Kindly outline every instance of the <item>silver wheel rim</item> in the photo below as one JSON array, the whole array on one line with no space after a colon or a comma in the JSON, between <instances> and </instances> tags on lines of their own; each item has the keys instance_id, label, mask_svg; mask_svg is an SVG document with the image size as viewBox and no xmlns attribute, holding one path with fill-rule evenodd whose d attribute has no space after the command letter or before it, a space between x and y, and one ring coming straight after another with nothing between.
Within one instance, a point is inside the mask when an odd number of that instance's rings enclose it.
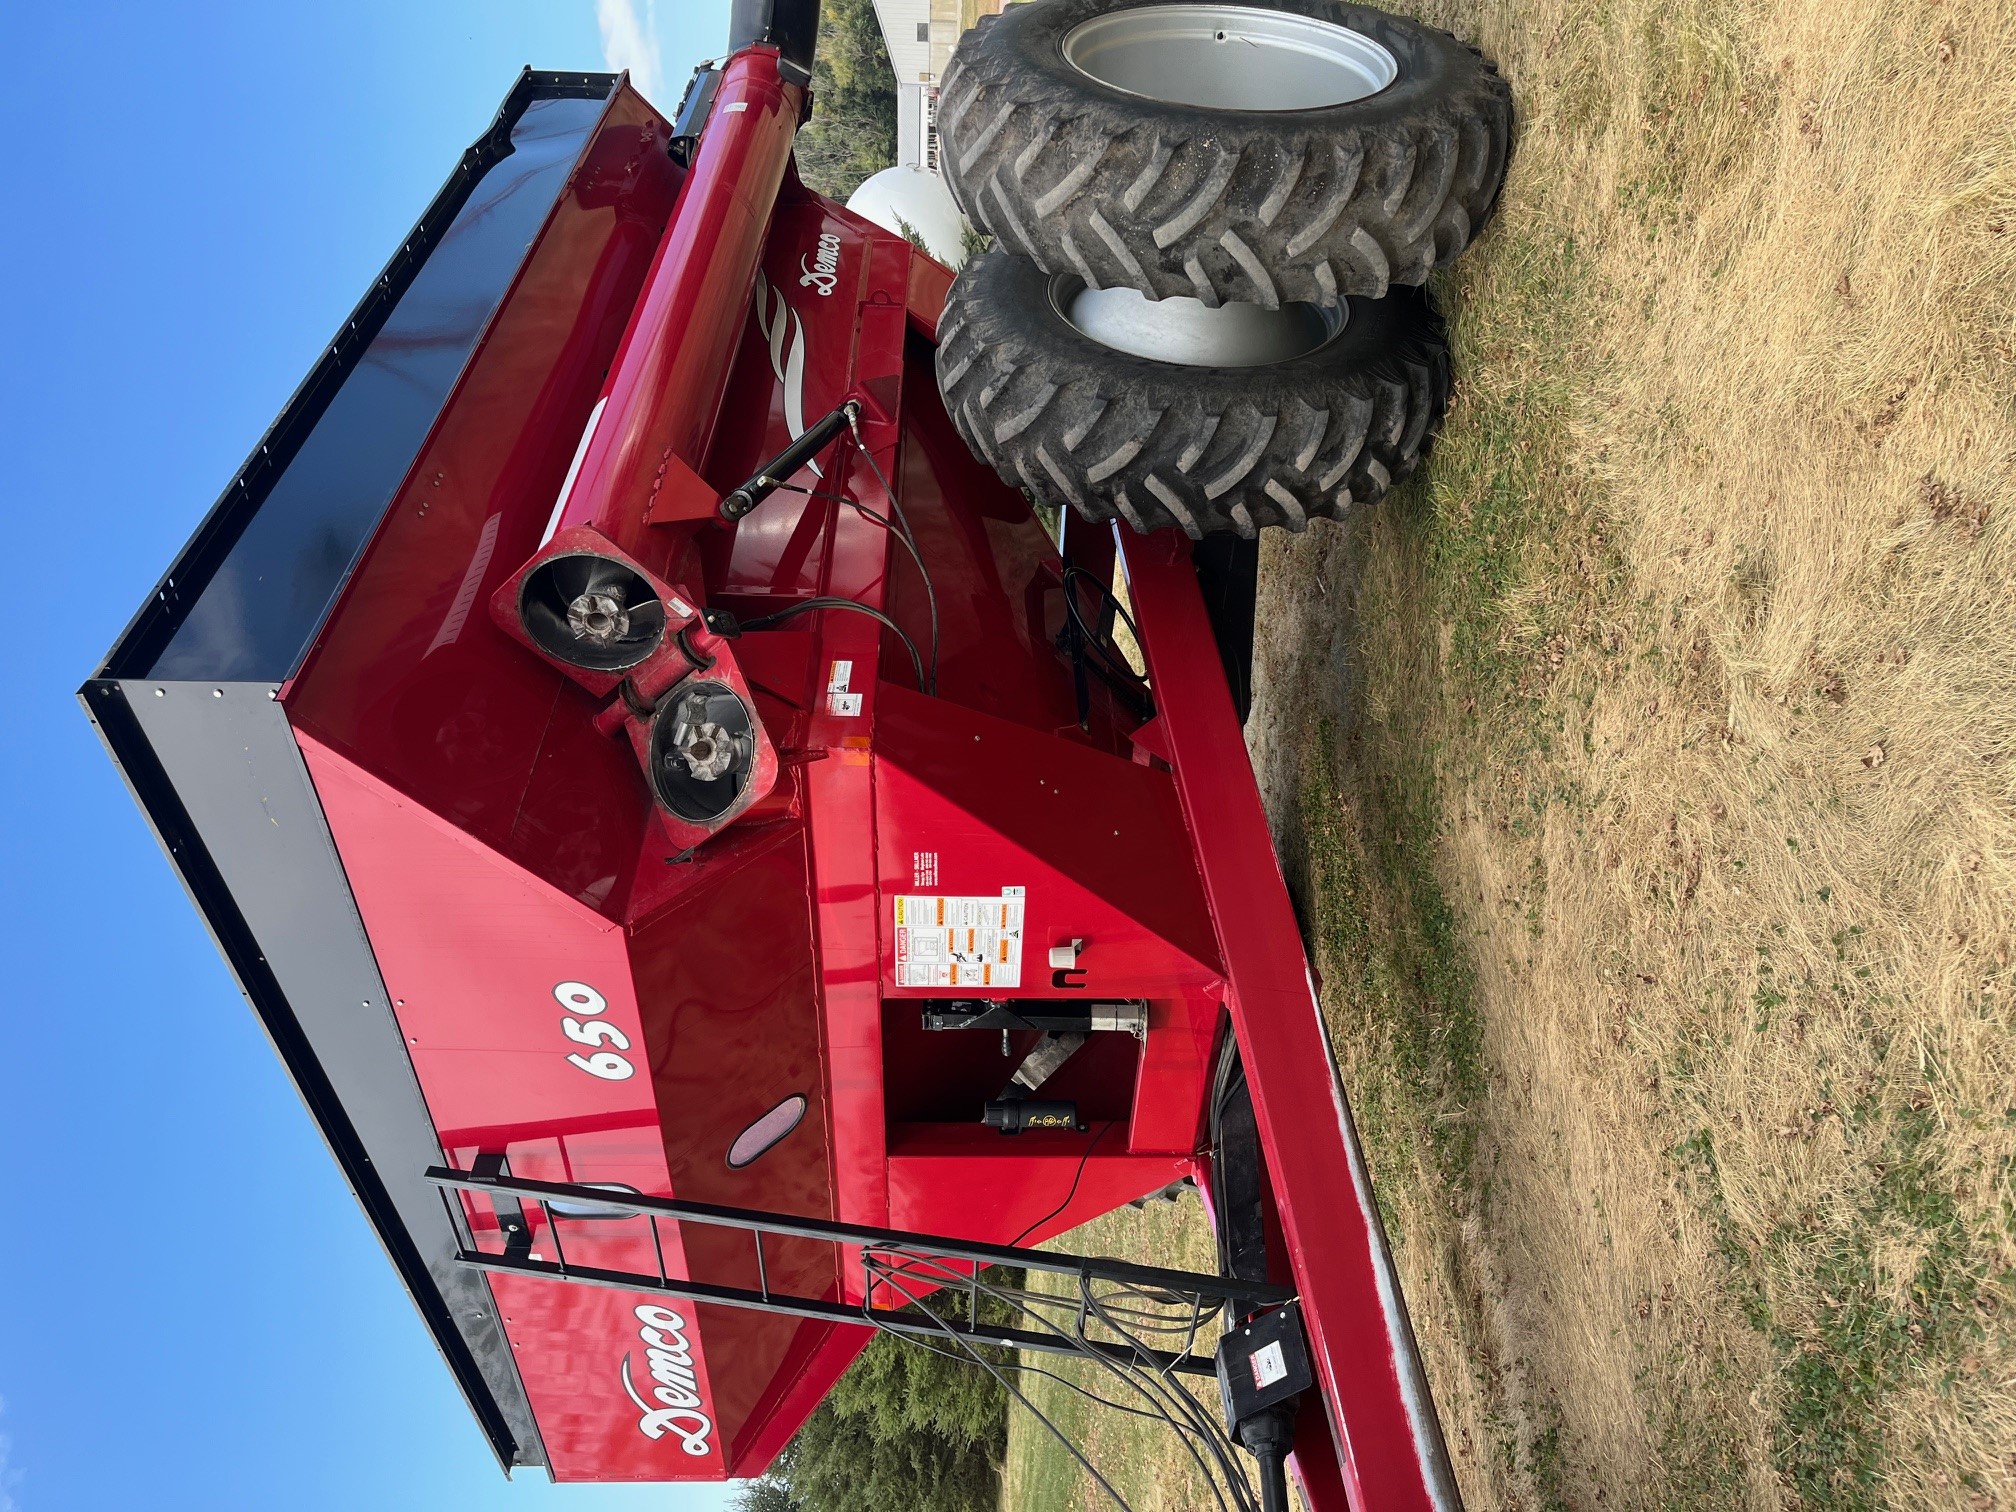
<instances>
[{"instance_id":1,"label":"silver wheel rim","mask_svg":"<svg viewBox=\"0 0 2016 1512\"><path fill-rule=\"evenodd\" d=\"M1394 55L1381 44L1343 25L1287 12L1232 5L1177 5L1144 6L1096 17L1073 28L1061 42L1065 59L1086 76L1126 93L1176 104L1230 111L1278 112L1337 106L1374 95L1394 81L1399 71Z\"/></svg>"},{"instance_id":2,"label":"silver wheel rim","mask_svg":"<svg viewBox=\"0 0 2016 1512\"><path fill-rule=\"evenodd\" d=\"M1276 310L1237 301L1210 308L1195 298L1173 297L1152 301L1129 288L1092 289L1074 277L1053 279L1049 295L1059 315L1076 330L1098 344L1126 354L1175 365L1210 368L1247 368L1277 364L1310 355L1331 341L1343 328L1346 307L1323 308L1308 304L1290 304Z\"/></svg>"}]
</instances>

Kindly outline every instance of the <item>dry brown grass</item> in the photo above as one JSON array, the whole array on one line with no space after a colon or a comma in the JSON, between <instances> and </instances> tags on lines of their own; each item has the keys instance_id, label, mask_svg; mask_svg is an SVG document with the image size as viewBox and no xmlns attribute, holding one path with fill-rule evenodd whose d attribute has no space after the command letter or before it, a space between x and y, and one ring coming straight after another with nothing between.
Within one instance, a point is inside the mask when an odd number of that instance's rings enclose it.
<instances>
[{"instance_id":1,"label":"dry brown grass","mask_svg":"<svg viewBox=\"0 0 2016 1512\"><path fill-rule=\"evenodd\" d=\"M1523 134L1500 222L1452 280L1463 388L1424 488L1357 528L1270 546L1265 702L1256 753L1330 965L1340 1046L1357 1079L1470 1505L2015 1507L2016 1017L2010 1002L2016 847L2011 761L2016 710L2016 406L2016 6L2004 3L1571 4L1526 0L1437 13L1502 61L1523 109ZM1408 1047L1412 1014L1464 1053L1439 1066ZM1311 730L1326 721L1340 741L1334 761L1310 766ZM1424 981L1440 942L1461 955L1451 982ZM1467 1139L1408 1132L1423 1117Z\"/></svg>"},{"instance_id":2,"label":"dry brown grass","mask_svg":"<svg viewBox=\"0 0 2016 1512\"><path fill-rule=\"evenodd\" d=\"M1515 83L1523 131L1499 221L1442 289L1457 334L1460 392L1426 477L1369 519L1267 546L1254 755L1323 971L1330 1015L1471 1509L1782 1507L2016 1509L2016 771L2016 0L1423 1L1423 13L1482 44Z\"/></svg>"}]
</instances>

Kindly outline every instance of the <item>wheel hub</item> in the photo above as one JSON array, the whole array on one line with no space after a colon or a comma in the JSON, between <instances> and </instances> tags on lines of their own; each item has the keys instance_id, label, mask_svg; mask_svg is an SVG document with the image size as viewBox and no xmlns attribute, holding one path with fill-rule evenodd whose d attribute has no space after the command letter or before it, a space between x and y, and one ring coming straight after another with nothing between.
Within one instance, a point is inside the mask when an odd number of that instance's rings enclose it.
<instances>
[{"instance_id":1,"label":"wheel hub","mask_svg":"<svg viewBox=\"0 0 2016 1512\"><path fill-rule=\"evenodd\" d=\"M1165 102L1218 110L1275 112L1333 107L1375 95L1398 77L1398 63L1387 47L1343 25L1287 12L1233 5L1157 5L1118 11L1083 22L1066 34L1061 45L1066 60L1088 77L1125 92Z\"/></svg>"},{"instance_id":2,"label":"wheel hub","mask_svg":"<svg viewBox=\"0 0 2016 1512\"><path fill-rule=\"evenodd\" d=\"M1052 285L1052 301L1063 318L1082 334L1108 348L1152 360L1187 366L1226 368L1265 366L1306 356L1330 341L1343 327L1345 309L1293 304L1270 310L1254 303L1228 302L1213 308L1194 298L1174 297L1151 301L1137 291L1125 288L1091 289L1077 279L1064 278Z\"/></svg>"}]
</instances>

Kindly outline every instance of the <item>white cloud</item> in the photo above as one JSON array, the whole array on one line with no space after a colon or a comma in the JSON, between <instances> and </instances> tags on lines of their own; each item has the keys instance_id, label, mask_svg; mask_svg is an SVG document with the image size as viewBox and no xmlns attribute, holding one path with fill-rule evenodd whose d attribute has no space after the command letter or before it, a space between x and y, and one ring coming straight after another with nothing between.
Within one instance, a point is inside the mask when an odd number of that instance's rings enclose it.
<instances>
[{"instance_id":1,"label":"white cloud","mask_svg":"<svg viewBox=\"0 0 2016 1512\"><path fill-rule=\"evenodd\" d=\"M596 0L596 14L606 65L613 70L629 70L636 89L657 103L662 82L662 62L655 24L656 0ZM0 1512L11 1512L4 1503L0 1503Z\"/></svg>"}]
</instances>

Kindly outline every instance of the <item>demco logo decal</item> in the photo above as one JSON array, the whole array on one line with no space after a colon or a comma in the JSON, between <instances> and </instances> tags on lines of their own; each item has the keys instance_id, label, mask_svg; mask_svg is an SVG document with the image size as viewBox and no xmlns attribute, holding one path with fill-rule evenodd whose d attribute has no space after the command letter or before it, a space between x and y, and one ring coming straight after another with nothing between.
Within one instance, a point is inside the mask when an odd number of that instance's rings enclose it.
<instances>
[{"instance_id":1,"label":"demco logo decal","mask_svg":"<svg viewBox=\"0 0 2016 1512\"><path fill-rule=\"evenodd\" d=\"M651 1386L647 1394L641 1394L632 1378L632 1354L626 1352L619 1373L623 1388L640 1412L638 1428L646 1437L656 1441L669 1432L680 1438L685 1453L698 1457L711 1454L712 1419L703 1409L685 1318L670 1308L647 1304L634 1308Z\"/></svg>"},{"instance_id":2,"label":"demco logo decal","mask_svg":"<svg viewBox=\"0 0 2016 1512\"><path fill-rule=\"evenodd\" d=\"M790 436L795 440L806 431L804 391L807 357L804 321L759 268L755 283L753 315L758 330L766 341L773 372L783 391L784 415ZM816 250L801 257L801 286L815 287L822 296L830 296L838 282L841 245L837 234L821 233ZM823 477L823 471L816 462L807 465L814 474Z\"/></svg>"},{"instance_id":3,"label":"demco logo decal","mask_svg":"<svg viewBox=\"0 0 2016 1512\"><path fill-rule=\"evenodd\" d=\"M837 285L841 245L839 237L832 233L822 233L818 239L816 249L801 259L801 286L815 287L821 297L831 297Z\"/></svg>"}]
</instances>

